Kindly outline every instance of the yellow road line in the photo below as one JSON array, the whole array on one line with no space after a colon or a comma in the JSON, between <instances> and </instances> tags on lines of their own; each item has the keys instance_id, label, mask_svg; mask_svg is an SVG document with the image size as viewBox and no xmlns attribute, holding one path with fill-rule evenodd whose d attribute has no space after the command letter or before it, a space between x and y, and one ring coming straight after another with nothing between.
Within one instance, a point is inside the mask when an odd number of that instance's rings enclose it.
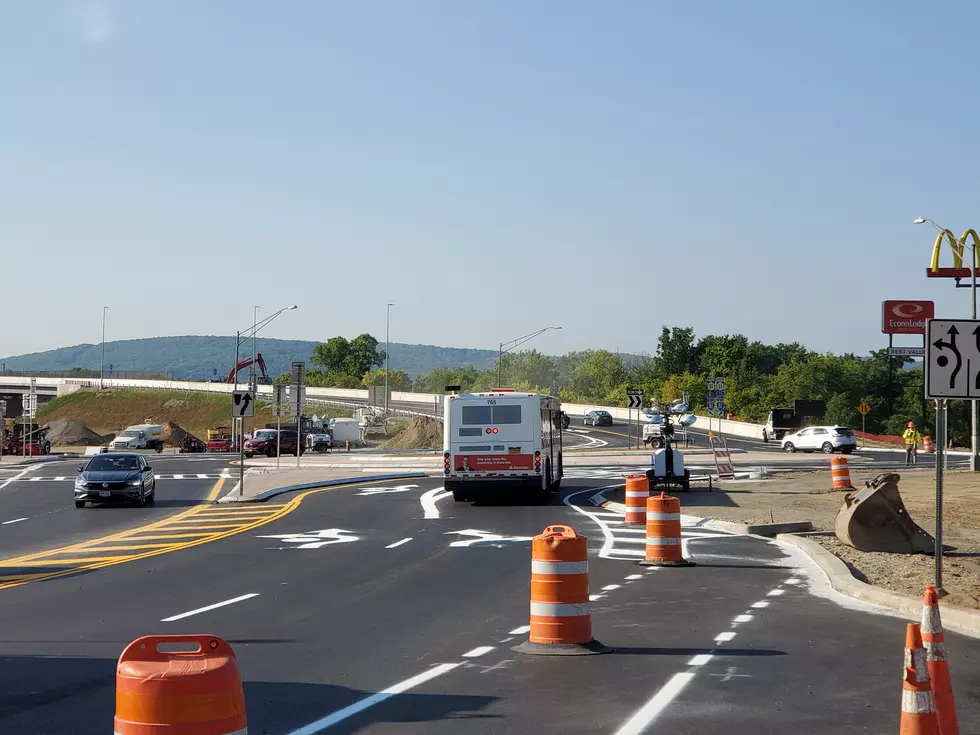
<instances>
[{"instance_id":1,"label":"yellow road line","mask_svg":"<svg viewBox=\"0 0 980 735\"><path fill-rule=\"evenodd\" d=\"M387 480L368 482L352 480L347 483L307 490L286 503L276 506L274 511L263 518L234 526L228 530L211 533L187 534L196 539L183 543L177 543L131 555L100 557L76 559L80 566L68 569L16 578L8 582L0 581L0 590L21 586L32 582L43 581L78 573L84 571L89 571L185 549L226 538L265 525L281 518L298 508L304 499L314 494L352 486L384 484ZM66 563L71 560L58 560L50 558L70 551L86 550L99 552L95 547L108 541L117 541L132 537L144 530L179 530L172 523L179 518L181 522L193 522L192 516L201 510L199 506L167 519L119 534L115 534L99 539L58 549L0 561L0 568L24 565L35 560L47 559L52 566Z\"/></svg>"},{"instance_id":2,"label":"yellow road line","mask_svg":"<svg viewBox=\"0 0 980 735\"><path fill-rule=\"evenodd\" d=\"M141 549L160 548L164 548L172 546L172 543L160 543L158 544L137 544L129 545L107 546L101 546L93 547L92 550L101 553L111 551L129 551Z\"/></svg>"},{"instance_id":3,"label":"yellow road line","mask_svg":"<svg viewBox=\"0 0 980 735\"><path fill-rule=\"evenodd\" d=\"M210 535L210 531L203 531L199 532L195 532L168 534L144 535L146 536L135 535L129 539L123 539L126 540L140 541L147 540L161 540L172 539L189 538Z\"/></svg>"},{"instance_id":4,"label":"yellow road line","mask_svg":"<svg viewBox=\"0 0 980 735\"><path fill-rule=\"evenodd\" d=\"M213 502L217 499L225 479L224 477L221 477L215 485L211 492L206 499L210 502Z\"/></svg>"}]
</instances>

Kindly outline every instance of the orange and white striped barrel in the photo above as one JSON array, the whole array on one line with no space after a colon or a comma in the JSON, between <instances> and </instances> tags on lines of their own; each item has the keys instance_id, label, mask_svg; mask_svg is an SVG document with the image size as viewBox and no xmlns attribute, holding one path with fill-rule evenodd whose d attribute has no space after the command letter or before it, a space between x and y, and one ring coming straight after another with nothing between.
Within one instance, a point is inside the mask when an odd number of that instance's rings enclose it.
<instances>
[{"instance_id":1,"label":"orange and white striped barrel","mask_svg":"<svg viewBox=\"0 0 980 735\"><path fill-rule=\"evenodd\" d=\"M625 498L626 509L625 518L625 524L642 524L646 522L646 506L649 495L649 480L646 475L630 475L626 477Z\"/></svg>"},{"instance_id":2,"label":"orange and white striped barrel","mask_svg":"<svg viewBox=\"0 0 980 735\"><path fill-rule=\"evenodd\" d=\"M113 735L247 735L247 725L243 689L234 651L226 641L211 635L151 635L137 639L125 648L118 661L116 679L116 706Z\"/></svg>"},{"instance_id":3,"label":"orange and white striped barrel","mask_svg":"<svg viewBox=\"0 0 980 735\"><path fill-rule=\"evenodd\" d=\"M662 493L658 496L648 497L646 516L645 560L637 563L648 566L694 566L694 563L683 558L680 507L679 499Z\"/></svg>"},{"instance_id":4,"label":"orange and white striped barrel","mask_svg":"<svg viewBox=\"0 0 980 735\"><path fill-rule=\"evenodd\" d=\"M608 649L593 640L592 629L587 550L587 538L579 535L569 526L556 525L548 527L532 541L530 600L530 629L528 641L515 649L523 652L556 655L565 655L577 653L601 653Z\"/></svg>"},{"instance_id":5,"label":"orange and white striped barrel","mask_svg":"<svg viewBox=\"0 0 980 735\"><path fill-rule=\"evenodd\" d=\"M833 489L853 489L849 472L848 461L845 457L835 457L830 460L833 485Z\"/></svg>"},{"instance_id":6,"label":"orange and white striped barrel","mask_svg":"<svg viewBox=\"0 0 980 735\"><path fill-rule=\"evenodd\" d=\"M924 453L934 453L936 449L935 443L931 436L927 435L922 437L923 448Z\"/></svg>"}]
</instances>

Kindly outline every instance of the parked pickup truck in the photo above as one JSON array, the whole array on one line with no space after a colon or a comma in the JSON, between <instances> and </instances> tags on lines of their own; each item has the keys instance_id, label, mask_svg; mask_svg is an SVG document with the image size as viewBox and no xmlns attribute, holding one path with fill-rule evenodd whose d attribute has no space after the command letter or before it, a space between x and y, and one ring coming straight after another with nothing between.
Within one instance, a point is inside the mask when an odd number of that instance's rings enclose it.
<instances>
[{"instance_id":1,"label":"parked pickup truck","mask_svg":"<svg viewBox=\"0 0 980 735\"><path fill-rule=\"evenodd\" d=\"M130 426L122 430L110 443L110 449L115 450L138 449L155 449L158 453L163 451L164 445L164 434L162 425L146 424Z\"/></svg>"}]
</instances>

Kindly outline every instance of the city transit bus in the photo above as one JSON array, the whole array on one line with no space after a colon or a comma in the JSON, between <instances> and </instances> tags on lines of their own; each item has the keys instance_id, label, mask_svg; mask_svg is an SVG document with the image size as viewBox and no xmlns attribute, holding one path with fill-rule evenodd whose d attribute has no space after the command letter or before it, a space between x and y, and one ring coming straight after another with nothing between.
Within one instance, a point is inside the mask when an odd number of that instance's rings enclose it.
<instances>
[{"instance_id":1,"label":"city transit bus","mask_svg":"<svg viewBox=\"0 0 980 735\"><path fill-rule=\"evenodd\" d=\"M563 473L562 448L562 414L559 398L550 396L510 390L498 389L490 391L446 396L444 410L444 474L446 491L452 491L455 501L477 500L496 489L525 488L538 500L545 500L551 491L559 489Z\"/></svg>"}]
</instances>

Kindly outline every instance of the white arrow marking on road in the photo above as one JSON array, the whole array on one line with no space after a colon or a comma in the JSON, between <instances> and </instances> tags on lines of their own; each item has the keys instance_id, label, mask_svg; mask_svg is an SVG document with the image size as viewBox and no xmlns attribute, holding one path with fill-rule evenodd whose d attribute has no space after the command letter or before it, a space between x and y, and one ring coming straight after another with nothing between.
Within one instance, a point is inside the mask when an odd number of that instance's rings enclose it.
<instances>
[{"instance_id":1,"label":"white arrow marking on road","mask_svg":"<svg viewBox=\"0 0 980 735\"><path fill-rule=\"evenodd\" d=\"M412 489L420 487L414 483L409 485L405 485L390 487L377 487L365 488L360 492L356 494L359 496L366 496L379 494L407 492Z\"/></svg>"},{"instance_id":2,"label":"white arrow marking on road","mask_svg":"<svg viewBox=\"0 0 980 735\"><path fill-rule=\"evenodd\" d=\"M6 525L13 524L19 522L24 521L28 519L27 517L21 517L23 518L19 518L2 522L0 525Z\"/></svg>"},{"instance_id":3,"label":"white arrow marking on road","mask_svg":"<svg viewBox=\"0 0 980 735\"><path fill-rule=\"evenodd\" d=\"M346 535L353 533L342 529L333 528L303 533L291 534L267 535L259 536L259 538L277 539L290 544L296 544L295 548L302 549L315 549L332 544L353 542L359 540L358 536Z\"/></svg>"},{"instance_id":4,"label":"white arrow marking on road","mask_svg":"<svg viewBox=\"0 0 980 735\"><path fill-rule=\"evenodd\" d=\"M464 540L455 541L451 543L449 547L464 547L483 542L492 542L499 546L501 545L495 542L523 542L532 540L532 537L505 536L498 534L472 529L448 532L444 535L457 535L474 537Z\"/></svg>"},{"instance_id":5,"label":"white arrow marking on road","mask_svg":"<svg viewBox=\"0 0 980 735\"><path fill-rule=\"evenodd\" d=\"M424 513L424 519L436 519L440 518L440 514L436 504L440 500L451 495L451 492L445 491L443 487L437 487L422 494L420 500Z\"/></svg>"}]
</instances>

